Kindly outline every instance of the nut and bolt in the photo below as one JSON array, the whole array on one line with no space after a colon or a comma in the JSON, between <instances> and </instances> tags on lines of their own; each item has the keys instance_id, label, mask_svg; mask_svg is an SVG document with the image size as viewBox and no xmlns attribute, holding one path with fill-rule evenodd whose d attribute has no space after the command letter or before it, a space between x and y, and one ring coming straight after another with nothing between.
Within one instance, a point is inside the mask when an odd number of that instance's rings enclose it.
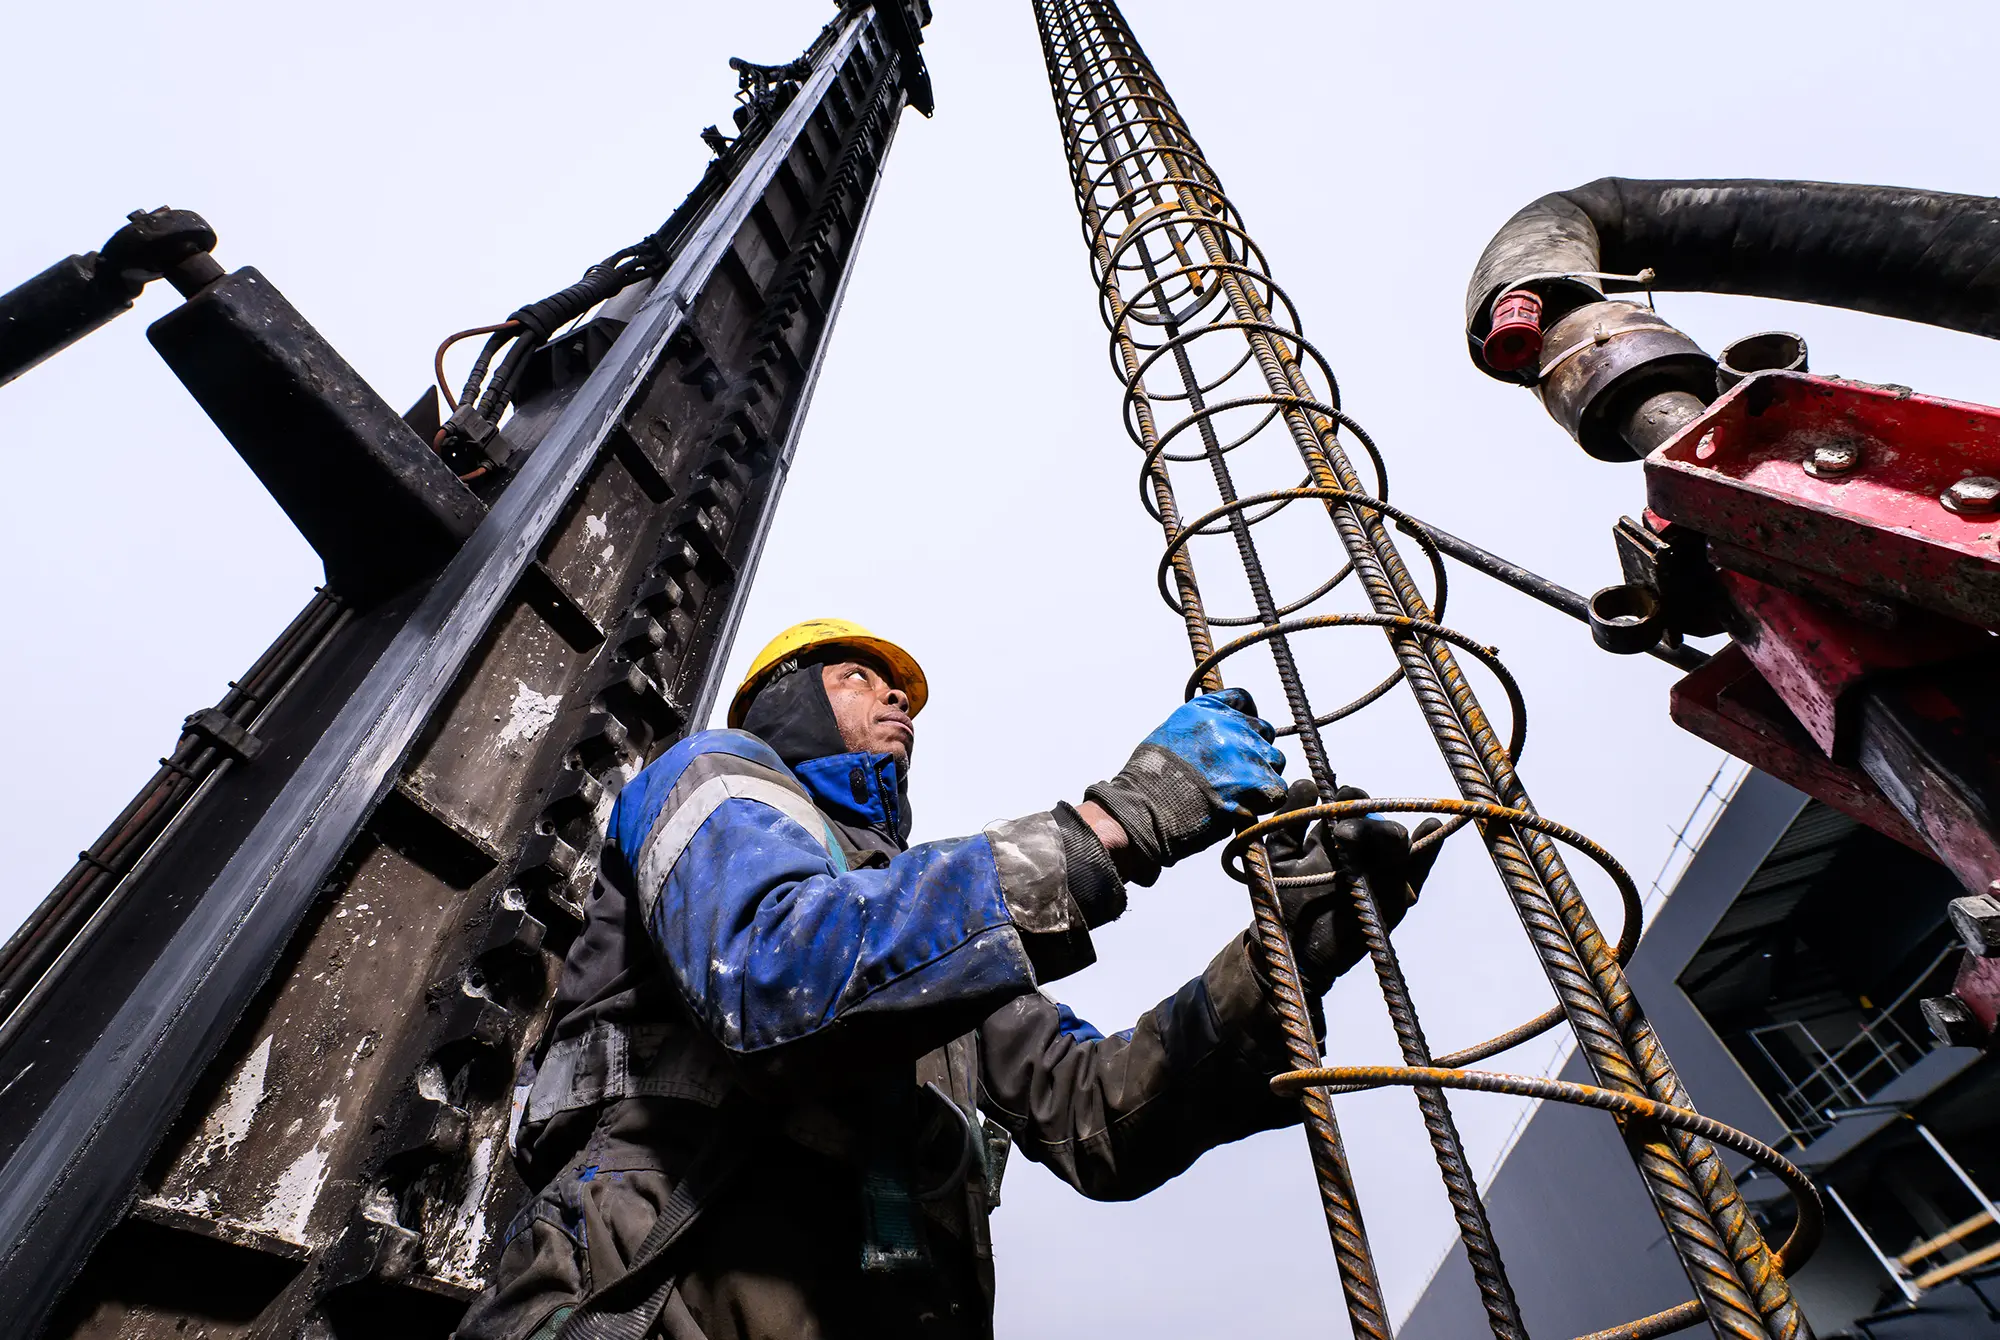
<instances>
[{"instance_id":1,"label":"nut and bolt","mask_svg":"<svg viewBox=\"0 0 2000 1340\"><path fill-rule=\"evenodd\" d=\"M1945 508L1959 515L1988 515L2000 510L2000 479L1988 476L1972 475L1956 481L1940 496L1940 501Z\"/></svg>"},{"instance_id":2,"label":"nut and bolt","mask_svg":"<svg viewBox=\"0 0 2000 1340\"><path fill-rule=\"evenodd\" d=\"M1808 474L1817 478L1839 478L1855 472L1862 464L1862 454L1858 444L1847 442L1822 444L1816 447L1803 467Z\"/></svg>"},{"instance_id":3,"label":"nut and bolt","mask_svg":"<svg viewBox=\"0 0 2000 1340\"><path fill-rule=\"evenodd\" d=\"M1992 957L2000 954L2000 899L1990 892L1957 898L1947 905L1948 920L1969 951L1977 957Z\"/></svg>"},{"instance_id":4,"label":"nut and bolt","mask_svg":"<svg viewBox=\"0 0 2000 1340\"><path fill-rule=\"evenodd\" d=\"M1963 1001L1956 994L1920 1000L1920 1013L1933 1036L1944 1046L1983 1047L1987 1037L1986 1031Z\"/></svg>"}]
</instances>

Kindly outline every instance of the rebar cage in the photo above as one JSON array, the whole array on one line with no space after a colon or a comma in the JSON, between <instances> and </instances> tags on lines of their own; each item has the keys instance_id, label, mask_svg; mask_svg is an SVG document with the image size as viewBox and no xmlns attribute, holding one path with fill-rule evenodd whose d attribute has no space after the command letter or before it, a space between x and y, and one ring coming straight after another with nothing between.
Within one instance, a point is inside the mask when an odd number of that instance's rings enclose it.
<instances>
[{"instance_id":1,"label":"rebar cage","mask_svg":"<svg viewBox=\"0 0 2000 1340\"><path fill-rule=\"evenodd\" d=\"M1612 1112L1697 1295L1685 1304L1589 1338L1662 1336L1705 1319L1719 1336L1804 1340L1812 1334L1784 1278L1816 1246L1821 1216L1812 1184L1767 1146L1696 1113L1628 985L1622 966L1639 939L1639 897L1627 873L1594 842L1537 814L1515 769L1525 736L1525 707L1517 684L1491 649L1441 623L1447 590L1444 562L1421 522L1390 503L1383 454L1341 406L1332 366L1304 336L1298 315L1112 0L1034 0L1050 81L1130 437L1141 450L1140 497L1167 539L1158 574L1161 597L1183 619L1194 661L1188 693L1221 687L1223 662L1254 647L1268 652L1299 749L1323 800L1336 792L1323 730L1407 683L1457 788L1458 797L1327 802L1285 818L1335 818L1362 811L1448 815L1434 842L1470 825L1482 840L1559 1002L1544 1015L1476 1046L1433 1059L1373 893L1356 891L1357 915L1405 1065L1325 1068L1281 916L1278 886L1262 843L1275 818L1248 828L1226 847L1225 865L1249 886L1259 945L1295 1069L1273 1087L1299 1093L1311 1156L1353 1333L1386 1338L1392 1331L1331 1099L1337 1093L1394 1084L1413 1088L1493 1335L1527 1335L1444 1092L1452 1087L1577 1102ZM1344 706L1316 711L1301 670L1300 635L1357 626L1381 629L1394 663L1387 676ZM1291 600L1274 590L1259 528L1318 517L1331 524L1346 561ZM1597 1081L1595 1087L1463 1069L1567 1021ZM1793 1191L1799 1215L1790 1241L1773 1252L1749 1215L1717 1147L1737 1149L1773 1170ZM1565 863L1561 846L1581 851L1608 873L1623 897L1626 921L1615 946L1600 932ZM1227 541L1239 564L1205 575L1244 583L1251 609L1213 613L1205 602L1195 556ZM1462 652L1490 669L1509 701L1511 728L1504 744L1459 666ZM1387 528L1392 521L1416 542L1430 572L1427 598ZM1351 576L1368 598L1366 611L1316 612ZM1373 486L1357 471L1349 441L1366 457Z\"/></svg>"}]
</instances>

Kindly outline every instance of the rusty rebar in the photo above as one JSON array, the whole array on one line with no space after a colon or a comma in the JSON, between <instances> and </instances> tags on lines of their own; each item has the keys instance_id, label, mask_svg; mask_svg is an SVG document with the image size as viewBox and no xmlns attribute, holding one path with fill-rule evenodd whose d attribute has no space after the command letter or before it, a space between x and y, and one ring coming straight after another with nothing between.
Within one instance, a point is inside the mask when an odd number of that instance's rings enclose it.
<instances>
[{"instance_id":1,"label":"rusty rebar","mask_svg":"<svg viewBox=\"0 0 2000 1340\"><path fill-rule=\"evenodd\" d=\"M1622 964L1637 936L1631 917L1616 949L1605 942L1515 771L1526 724L1519 690L1490 650L1442 625L1443 563L1420 522L1389 504L1381 453L1340 406L1337 382L1325 358L1303 338L1297 315L1112 0L1034 0L1049 76L1124 403L1125 427L1144 452L1142 495L1167 536L1161 592L1185 622L1195 665L1189 691L1219 686L1222 661L1254 645L1268 648L1307 767L1325 797L1336 785L1321 729L1407 681L1460 794L1433 807L1475 823L1557 997L1557 1010L1445 1059L1464 1065L1567 1020L1602 1091L1684 1112L1688 1099L1624 979ZM1611 1107L1712 1327L1740 1340L1809 1340L1778 1263L1748 1215L1705 1126L1647 1119L1632 1104ZM1414 1088L1491 1328L1499 1338L1526 1334L1442 1089L1421 1026L1371 890L1356 889L1356 911L1405 1063L1398 1081ZM1378 1282L1327 1092L1305 1084L1306 1126L1352 1324L1359 1335L1388 1335ZM1382 628L1396 663L1393 673L1359 698L1324 716L1314 713L1291 641L1297 633L1361 624ZM1281 603L1267 578L1255 526L1306 498L1325 509L1347 563L1303 598ZM1267 858L1253 841L1237 845L1291 1052L1317 1056ZM1195 537L1229 536L1255 609L1249 616L1212 616L1202 599L1191 552ZM1256 442L1289 440L1306 475L1296 488L1243 493L1229 458ZM1459 667L1453 647L1471 652L1498 675L1513 708L1512 739L1503 744ZM1220 504L1183 525L1173 465L1198 461ZM1402 522L1438 568L1434 596L1427 601L1388 532L1386 520ZM1353 574L1371 606L1368 614L1300 615ZM1377 486L1367 490L1340 436L1344 429L1373 460ZM1254 630L1217 649L1213 627L1246 625ZM1669 1313L1634 1325L1655 1334Z\"/></svg>"},{"instance_id":2,"label":"rusty rebar","mask_svg":"<svg viewBox=\"0 0 2000 1340\"><path fill-rule=\"evenodd\" d=\"M1142 293L1168 336L1173 365L1194 420L1217 493L1227 506L1226 521L1235 544L1275 661L1294 724L1312 774L1326 795L1335 789L1334 774L1286 636L1277 629L1281 618L1231 477L1225 447L1216 434L1187 345L1179 339L1168 293L1161 285L1161 267L1180 257L1163 257L1140 250L1139 259L1149 281ZM1307 1094L1308 1132L1354 1329L1361 1334L1388 1336L1389 1328L1331 1107L1321 1095ZM1440 1089L1419 1088L1420 1107L1497 1336L1526 1338L1453 1118ZM1371 897L1357 899L1362 927L1406 1062L1426 1065L1431 1057L1399 966ZM1106 148L1115 148L1121 133L1107 115L1099 85L1115 76L1103 68L1089 69L1094 54L1071 13L1055 12L1057 32L1051 32L1044 6L1044 42L1056 70L1053 42L1066 38L1077 55L1078 89ZM1260 848L1250 859L1259 935L1268 961L1284 965L1275 977L1294 978L1267 863ZM1294 1053L1318 1055L1308 1019L1287 1000L1279 1006ZM1171 519L1172 484L1159 453L1149 463L1170 543L1179 529ZM1191 640L1198 663L1209 659L1207 631L1192 628L1200 609L1191 579L1182 583L1181 606L1195 635ZM1109 162L1129 220L1136 217L1138 195L1121 156ZM1139 379L1138 347L1114 321L1130 376ZM1142 394L1131 402L1143 425L1150 425L1151 406ZM1104 289L1115 310L1128 305L1109 278ZM1095 201L1079 190L1087 218ZM1287 979L1279 994L1290 995L1296 983ZM1201 677L1219 682L1211 667ZM1105 233L1101 214L1095 232Z\"/></svg>"},{"instance_id":3,"label":"rusty rebar","mask_svg":"<svg viewBox=\"0 0 2000 1340\"><path fill-rule=\"evenodd\" d=\"M1726 1125L1688 1109L1675 1108L1640 1096L1561 1080L1449 1068L1389 1067L1329 1067L1277 1076L1271 1081L1275 1092L1291 1092L1316 1084L1355 1090L1423 1083L1475 1092L1510 1094L1597 1108L1627 1117L1689 1131L1744 1154L1775 1174L1791 1193L1799 1212L1790 1236L1777 1255L1793 1267L1809 1257L1824 1231L1824 1208L1816 1188L1803 1172L1769 1145Z\"/></svg>"}]
</instances>

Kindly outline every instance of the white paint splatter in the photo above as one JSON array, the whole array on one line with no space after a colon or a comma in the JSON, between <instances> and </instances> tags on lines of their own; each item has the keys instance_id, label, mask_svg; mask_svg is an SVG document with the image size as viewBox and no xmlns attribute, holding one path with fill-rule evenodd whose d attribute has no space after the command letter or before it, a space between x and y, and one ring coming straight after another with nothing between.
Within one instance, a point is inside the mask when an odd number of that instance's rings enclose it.
<instances>
[{"instance_id":1,"label":"white paint splatter","mask_svg":"<svg viewBox=\"0 0 2000 1340\"><path fill-rule=\"evenodd\" d=\"M324 1116L318 1139L312 1147L297 1159L276 1179L271 1196L246 1226L253 1230L270 1233L285 1240L305 1245L305 1230L330 1171L331 1150L330 1139L343 1124L337 1117L338 1096L321 1100L319 1107Z\"/></svg>"},{"instance_id":2,"label":"white paint splatter","mask_svg":"<svg viewBox=\"0 0 2000 1340\"><path fill-rule=\"evenodd\" d=\"M396 1203L385 1187L378 1185L371 1189L361 1202L360 1211L364 1218L386 1224L400 1224Z\"/></svg>"},{"instance_id":3,"label":"white paint splatter","mask_svg":"<svg viewBox=\"0 0 2000 1340\"><path fill-rule=\"evenodd\" d=\"M229 1084L221 1104L206 1117L191 1162L205 1164L227 1156L247 1137L265 1093L268 1068L274 1035L267 1035L241 1064Z\"/></svg>"},{"instance_id":4,"label":"white paint splatter","mask_svg":"<svg viewBox=\"0 0 2000 1340\"><path fill-rule=\"evenodd\" d=\"M587 515L584 522L586 536L591 540L599 540L607 538L609 534L609 529L606 518L608 514Z\"/></svg>"},{"instance_id":5,"label":"white paint splatter","mask_svg":"<svg viewBox=\"0 0 2000 1340\"><path fill-rule=\"evenodd\" d=\"M212 1190L204 1188L187 1194L146 1198L144 1203L197 1216L213 1217L216 1211Z\"/></svg>"},{"instance_id":6,"label":"white paint splatter","mask_svg":"<svg viewBox=\"0 0 2000 1340\"><path fill-rule=\"evenodd\" d=\"M357 1041L344 1076L345 1080L352 1080L360 1061L373 1053L377 1039L377 1034L371 1031L366 1033ZM374 946L375 940L370 940L370 947Z\"/></svg>"},{"instance_id":7,"label":"white paint splatter","mask_svg":"<svg viewBox=\"0 0 2000 1340\"><path fill-rule=\"evenodd\" d=\"M465 1193L454 1210L442 1236L442 1250L432 1257L443 1277L458 1283L477 1286L484 1282L478 1270L479 1258L486 1241L485 1213L492 1168L499 1139L497 1135L480 1141L473 1150L467 1171Z\"/></svg>"},{"instance_id":8,"label":"white paint splatter","mask_svg":"<svg viewBox=\"0 0 2000 1340\"><path fill-rule=\"evenodd\" d=\"M509 718L499 731L498 740L502 746L535 740L553 722L561 703L561 695L537 693L523 681L517 680L517 691L510 707Z\"/></svg>"}]
</instances>

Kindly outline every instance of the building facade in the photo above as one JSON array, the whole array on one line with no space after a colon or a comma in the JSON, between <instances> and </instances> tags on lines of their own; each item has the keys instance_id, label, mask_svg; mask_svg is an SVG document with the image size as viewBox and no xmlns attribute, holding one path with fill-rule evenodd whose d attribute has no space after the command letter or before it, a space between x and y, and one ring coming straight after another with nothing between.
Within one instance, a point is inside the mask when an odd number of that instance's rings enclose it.
<instances>
[{"instance_id":1,"label":"building facade","mask_svg":"<svg viewBox=\"0 0 2000 1340\"><path fill-rule=\"evenodd\" d=\"M1953 1340L2000 1336L2000 1230L1992 1198L2000 1192L2000 1062L1973 1049L1940 1047L1924 1027L1917 1002L1946 989L1961 946L1945 918L1946 903L1962 891L1942 866L1754 770L1738 786L1649 925L1628 973L1699 1109L1773 1144L1812 1175L1826 1200L1827 1239L1793 1284L1822 1340ZM1693 1294L1607 1114L1544 1102L1485 1184L1487 1203L1532 1335L1579 1336L1683 1302ZM1486 1330L1462 1247L1453 1246L1398 1332L1406 1340L1465 1340ZM1775 1178L1750 1176L1743 1192L1774 1242L1790 1231L1791 1207ZM1573 1054L1559 1072L1567 1080L1591 1082L1582 1060Z\"/></svg>"}]
</instances>

